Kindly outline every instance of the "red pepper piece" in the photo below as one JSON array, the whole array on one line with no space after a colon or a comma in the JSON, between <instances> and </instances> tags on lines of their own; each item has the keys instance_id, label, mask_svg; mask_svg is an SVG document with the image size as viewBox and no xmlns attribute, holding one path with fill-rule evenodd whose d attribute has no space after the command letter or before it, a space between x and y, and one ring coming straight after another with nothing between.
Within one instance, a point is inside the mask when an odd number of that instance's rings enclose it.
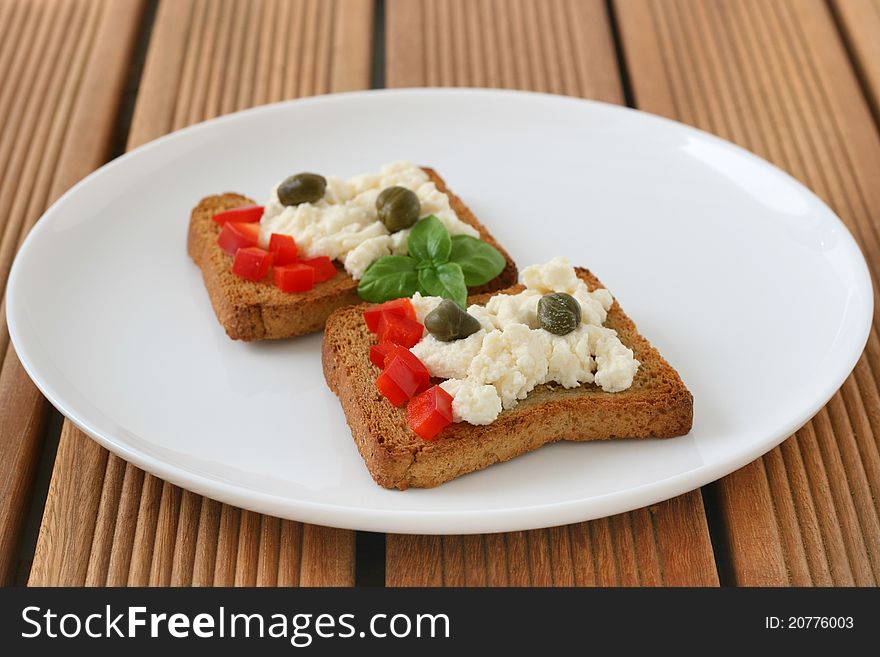
<instances>
[{"instance_id":1,"label":"red pepper piece","mask_svg":"<svg viewBox=\"0 0 880 657\"><path fill-rule=\"evenodd\" d=\"M383 367L387 367L392 357L397 356L402 357L412 370L420 376L424 378L425 384L422 390L427 389L430 376L427 368L418 357L413 354L410 349L394 343L382 343L386 345L387 352L384 359Z\"/></svg>"},{"instance_id":2,"label":"red pepper piece","mask_svg":"<svg viewBox=\"0 0 880 657\"><path fill-rule=\"evenodd\" d=\"M377 367L384 370L386 358L389 356L391 350L390 348L397 345L393 345L390 343L384 343L382 344L375 344L370 346L370 361Z\"/></svg>"},{"instance_id":3,"label":"red pepper piece","mask_svg":"<svg viewBox=\"0 0 880 657\"><path fill-rule=\"evenodd\" d=\"M379 320L377 335L379 342L392 342L408 348L413 346L421 340L424 330L422 324L416 321L390 313L381 313Z\"/></svg>"},{"instance_id":4,"label":"red pepper piece","mask_svg":"<svg viewBox=\"0 0 880 657\"><path fill-rule=\"evenodd\" d=\"M430 377L426 368L413 356L408 358L396 353L389 356L388 363L382 373L377 379L376 383L380 392L389 399L393 405L398 406L427 388L430 382ZM417 365L412 364L414 358Z\"/></svg>"},{"instance_id":5,"label":"red pepper piece","mask_svg":"<svg viewBox=\"0 0 880 657\"><path fill-rule=\"evenodd\" d=\"M400 298L371 307L364 311L364 318L369 330L375 334L378 330L379 318L383 312L387 312L401 316L416 321L416 315L415 310L409 298Z\"/></svg>"},{"instance_id":6,"label":"red pepper piece","mask_svg":"<svg viewBox=\"0 0 880 657\"><path fill-rule=\"evenodd\" d=\"M314 284L314 270L306 265L299 263L296 263L273 268L273 275L275 286L284 292L304 292L313 288Z\"/></svg>"},{"instance_id":7,"label":"red pepper piece","mask_svg":"<svg viewBox=\"0 0 880 657\"><path fill-rule=\"evenodd\" d=\"M417 435L427 440L432 440L447 426L452 423L452 396L440 387L435 385L412 399L407 408L407 415L410 426Z\"/></svg>"},{"instance_id":8,"label":"red pepper piece","mask_svg":"<svg viewBox=\"0 0 880 657\"><path fill-rule=\"evenodd\" d=\"M269 251L273 253L275 266L284 266L298 262L298 250L294 238L289 235L275 234L270 235Z\"/></svg>"},{"instance_id":9,"label":"red pepper piece","mask_svg":"<svg viewBox=\"0 0 880 657\"><path fill-rule=\"evenodd\" d=\"M212 218L214 222L223 225L229 222L242 223L251 223L258 222L261 218L265 209L261 206L243 206L234 208L215 214Z\"/></svg>"},{"instance_id":10,"label":"red pepper piece","mask_svg":"<svg viewBox=\"0 0 880 657\"><path fill-rule=\"evenodd\" d=\"M255 223L227 222L223 226L218 238L217 242L221 249L230 255L234 256L239 249L258 246L259 230L259 224Z\"/></svg>"},{"instance_id":11,"label":"red pepper piece","mask_svg":"<svg viewBox=\"0 0 880 657\"><path fill-rule=\"evenodd\" d=\"M301 262L315 269L315 279L316 283L323 282L332 278L337 274L337 270L330 258L326 256L319 256L314 258L304 259Z\"/></svg>"},{"instance_id":12,"label":"red pepper piece","mask_svg":"<svg viewBox=\"0 0 880 657\"><path fill-rule=\"evenodd\" d=\"M232 266L232 272L242 278L253 281L258 281L264 278L268 272L272 262L272 254L258 247L248 247L238 249L235 254Z\"/></svg>"}]
</instances>

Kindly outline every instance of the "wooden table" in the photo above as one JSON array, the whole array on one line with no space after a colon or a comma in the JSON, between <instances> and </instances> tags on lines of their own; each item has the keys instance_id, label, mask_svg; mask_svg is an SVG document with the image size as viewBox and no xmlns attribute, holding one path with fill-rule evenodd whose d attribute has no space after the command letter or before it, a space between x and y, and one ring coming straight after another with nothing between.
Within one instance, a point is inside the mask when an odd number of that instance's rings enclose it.
<instances>
[{"instance_id":1,"label":"wooden table","mask_svg":"<svg viewBox=\"0 0 880 657\"><path fill-rule=\"evenodd\" d=\"M118 153L173 130L227 112L288 98L381 86L477 86L531 89L625 104L689 123L742 145L790 172L815 191L843 218L863 248L876 281L880 250L880 0L135 0L0 0L0 278L5 282L15 250L40 213L71 184ZM52 411L21 369L4 326L0 332L0 445L0 582L40 585L719 585L876 585L880 579L880 390L880 340L872 328L866 352L842 388L808 425L767 455L712 485L658 505L601 520L536 531L477 536L386 536L331 529L263 516L200 497L154 478L105 451Z\"/></svg>"}]
</instances>

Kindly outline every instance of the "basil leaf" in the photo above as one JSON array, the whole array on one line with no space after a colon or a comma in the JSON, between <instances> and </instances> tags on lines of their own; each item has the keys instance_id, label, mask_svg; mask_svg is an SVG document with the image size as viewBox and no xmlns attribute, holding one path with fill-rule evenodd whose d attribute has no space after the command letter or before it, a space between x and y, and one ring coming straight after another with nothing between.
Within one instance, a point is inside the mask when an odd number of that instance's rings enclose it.
<instances>
[{"instance_id":1,"label":"basil leaf","mask_svg":"<svg viewBox=\"0 0 880 657\"><path fill-rule=\"evenodd\" d=\"M436 216L430 215L421 219L415 224L407 238L407 246L409 255L420 261L429 261L439 265L448 261L451 248L451 241L447 230Z\"/></svg>"},{"instance_id":2,"label":"basil leaf","mask_svg":"<svg viewBox=\"0 0 880 657\"><path fill-rule=\"evenodd\" d=\"M418 270L418 280L420 289L425 295L436 296L450 299L463 308L466 308L467 291L462 270L458 264L449 262Z\"/></svg>"},{"instance_id":3,"label":"basil leaf","mask_svg":"<svg viewBox=\"0 0 880 657\"><path fill-rule=\"evenodd\" d=\"M416 262L412 257L398 255L391 255L381 257L372 263L366 271L358 286L358 293L364 300L372 302L382 302L398 298L411 296L418 290L418 276L415 268Z\"/></svg>"},{"instance_id":4,"label":"basil leaf","mask_svg":"<svg viewBox=\"0 0 880 657\"><path fill-rule=\"evenodd\" d=\"M488 243L473 237L465 235L456 235L451 238L451 249L449 261L459 264L463 272L465 282L468 287L473 287L485 284L493 279L503 271L506 265L506 259L497 249Z\"/></svg>"}]
</instances>

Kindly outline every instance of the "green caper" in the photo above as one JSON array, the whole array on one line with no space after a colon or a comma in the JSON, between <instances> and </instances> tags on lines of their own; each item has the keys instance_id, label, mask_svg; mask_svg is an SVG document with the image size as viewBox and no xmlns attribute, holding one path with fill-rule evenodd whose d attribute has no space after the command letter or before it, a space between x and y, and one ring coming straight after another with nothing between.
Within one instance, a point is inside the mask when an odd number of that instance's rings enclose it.
<instances>
[{"instance_id":1,"label":"green caper","mask_svg":"<svg viewBox=\"0 0 880 657\"><path fill-rule=\"evenodd\" d=\"M454 301L445 298L437 307L426 315L424 324L428 331L438 340L448 342L467 337L480 330L481 326L478 320L459 307Z\"/></svg>"},{"instance_id":2,"label":"green caper","mask_svg":"<svg viewBox=\"0 0 880 657\"><path fill-rule=\"evenodd\" d=\"M545 295L539 300L537 308L537 317L540 327L556 335L565 335L576 329L581 323L581 309L579 303L571 295L564 293L552 293Z\"/></svg>"},{"instance_id":3,"label":"green caper","mask_svg":"<svg viewBox=\"0 0 880 657\"><path fill-rule=\"evenodd\" d=\"M391 233L410 227L418 221L421 208L419 198L412 190L399 186L395 186L384 189L377 198L376 205L379 219Z\"/></svg>"},{"instance_id":4,"label":"green caper","mask_svg":"<svg viewBox=\"0 0 880 657\"><path fill-rule=\"evenodd\" d=\"M284 180L277 188L278 199L285 206L294 206L303 203L313 203L323 198L326 188L326 180L322 175L311 173L299 173Z\"/></svg>"}]
</instances>

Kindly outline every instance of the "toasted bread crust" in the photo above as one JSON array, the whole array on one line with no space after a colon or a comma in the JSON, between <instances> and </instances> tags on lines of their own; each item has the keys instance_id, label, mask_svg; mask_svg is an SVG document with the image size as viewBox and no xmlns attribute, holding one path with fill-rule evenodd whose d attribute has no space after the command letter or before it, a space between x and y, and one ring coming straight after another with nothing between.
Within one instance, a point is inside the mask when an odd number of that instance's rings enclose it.
<instances>
[{"instance_id":1,"label":"toasted bread crust","mask_svg":"<svg viewBox=\"0 0 880 657\"><path fill-rule=\"evenodd\" d=\"M323 369L328 385L337 394L360 453L375 481L385 488L432 487L462 475L514 457L559 440L585 441L618 438L666 438L687 434L692 426L693 399L677 373L639 332L615 300L606 322L642 363L630 389L616 393L607 393L591 383L570 390L558 385L540 385L514 408L503 412L493 423L481 427L460 422L449 426L433 441L424 441L409 428L405 408L393 408L376 390L375 379L380 371L369 362L369 347L373 340L362 319L363 306L338 309L327 321L322 348ZM603 286L586 269L578 269L578 274L592 290ZM489 295L470 297L470 303L484 303ZM523 287L515 286L501 293L517 293Z\"/></svg>"},{"instance_id":2,"label":"toasted bread crust","mask_svg":"<svg viewBox=\"0 0 880 657\"><path fill-rule=\"evenodd\" d=\"M221 228L211 219L218 212L255 203L252 199L233 193L204 197L192 211L188 236L188 252L202 272L205 285L218 320L231 338L245 341L291 337L320 331L331 313L336 309L363 302L357 294L357 282L336 262L338 275L304 293L285 293L275 288L269 279L256 282L248 281L230 273L232 258L217 246L216 240ZM451 205L460 219L477 229L482 239L499 249L506 259L506 266L499 276L483 286L471 289L472 293L492 292L516 283L517 269L511 258L462 201L449 190L440 176L430 168L423 169L441 191L449 196Z\"/></svg>"}]
</instances>

